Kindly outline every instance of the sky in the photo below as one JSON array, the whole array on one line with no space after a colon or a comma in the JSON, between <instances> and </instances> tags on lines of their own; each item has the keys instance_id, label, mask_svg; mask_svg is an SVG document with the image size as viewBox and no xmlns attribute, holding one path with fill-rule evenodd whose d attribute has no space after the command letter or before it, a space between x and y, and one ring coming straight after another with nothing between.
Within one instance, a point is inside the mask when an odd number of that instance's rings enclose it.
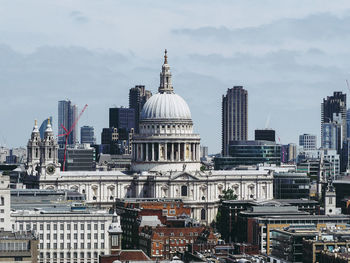
<instances>
[{"instance_id":1,"label":"sky","mask_svg":"<svg viewBox=\"0 0 350 263\"><path fill-rule=\"evenodd\" d=\"M94 125L98 143L102 129L108 126L108 107L128 106L128 89L141 84L156 94L159 84L159 75L163 61L164 49L168 49L168 61L172 69L174 91L185 99L191 110L195 131L201 135L201 144L209 147L209 153L218 153L221 148L221 99L228 89L241 84L248 92L248 119L249 139L254 139L254 130L260 128L275 128L280 143L298 143L298 135L305 133L320 135L320 107L322 99L337 91L349 92L345 81L350 78L350 2L343 0L336 1L284 0L238 0L234 1L184 0L173 1L155 0L124 1L112 0L21 0L0 0L0 146L14 147L25 146L29 138L35 118L40 123L49 116L53 116L56 134L58 101L68 98L81 109L88 103L88 108L80 119L79 126Z\"/></svg>"}]
</instances>

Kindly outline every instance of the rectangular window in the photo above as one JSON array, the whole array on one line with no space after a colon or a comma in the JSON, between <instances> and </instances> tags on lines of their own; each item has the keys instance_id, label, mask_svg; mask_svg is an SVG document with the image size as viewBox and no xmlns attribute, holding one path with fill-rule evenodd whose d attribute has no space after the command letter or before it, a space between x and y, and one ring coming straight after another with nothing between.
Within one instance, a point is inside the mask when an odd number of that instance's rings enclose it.
<instances>
[{"instance_id":1,"label":"rectangular window","mask_svg":"<svg viewBox=\"0 0 350 263\"><path fill-rule=\"evenodd\" d=\"M74 239L77 240L78 238L78 234L76 233L74 233Z\"/></svg>"},{"instance_id":2,"label":"rectangular window","mask_svg":"<svg viewBox=\"0 0 350 263\"><path fill-rule=\"evenodd\" d=\"M87 227L88 230L91 230L91 224L88 224Z\"/></svg>"},{"instance_id":3,"label":"rectangular window","mask_svg":"<svg viewBox=\"0 0 350 263\"><path fill-rule=\"evenodd\" d=\"M84 249L84 243L82 241L81 246L81 247L79 248Z\"/></svg>"},{"instance_id":4,"label":"rectangular window","mask_svg":"<svg viewBox=\"0 0 350 263\"><path fill-rule=\"evenodd\" d=\"M60 230L64 230L64 224L60 224Z\"/></svg>"},{"instance_id":5,"label":"rectangular window","mask_svg":"<svg viewBox=\"0 0 350 263\"><path fill-rule=\"evenodd\" d=\"M64 243L60 243L60 249L64 249Z\"/></svg>"},{"instance_id":6,"label":"rectangular window","mask_svg":"<svg viewBox=\"0 0 350 263\"><path fill-rule=\"evenodd\" d=\"M71 225L69 224L67 224L67 230L71 230Z\"/></svg>"},{"instance_id":7,"label":"rectangular window","mask_svg":"<svg viewBox=\"0 0 350 263\"><path fill-rule=\"evenodd\" d=\"M101 238L103 241L105 237L104 233L101 233Z\"/></svg>"},{"instance_id":8,"label":"rectangular window","mask_svg":"<svg viewBox=\"0 0 350 263\"><path fill-rule=\"evenodd\" d=\"M40 230L43 230L44 226L43 228L43 224L40 224Z\"/></svg>"},{"instance_id":9,"label":"rectangular window","mask_svg":"<svg viewBox=\"0 0 350 263\"><path fill-rule=\"evenodd\" d=\"M103 224L101 224L101 230L105 230L105 225Z\"/></svg>"},{"instance_id":10,"label":"rectangular window","mask_svg":"<svg viewBox=\"0 0 350 263\"><path fill-rule=\"evenodd\" d=\"M84 233L81 233L81 239L84 239Z\"/></svg>"},{"instance_id":11,"label":"rectangular window","mask_svg":"<svg viewBox=\"0 0 350 263\"><path fill-rule=\"evenodd\" d=\"M52 225L48 224L46 226L47 230L50 230L51 226Z\"/></svg>"},{"instance_id":12,"label":"rectangular window","mask_svg":"<svg viewBox=\"0 0 350 263\"><path fill-rule=\"evenodd\" d=\"M57 224L54 224L54 230L57 230Z\"/></svg>"},{"instance_id":13,"label":"rectangular window","mask_svg":"<svg viewBox=\"0 0 350 263\"><path fill-rule=\"evenodd\" d=\"M94 224L94 230L98 230L98 224Z\"/></svg>"},{"instance_id":14,"label":"rectangular window","mask_svg":"<svg viewBox=\"0 0 350 263\"><path fill-rule=\"evenodd\" d=\"M78 230L78 225L76 224L74 224L74 230Z\"/></svg>"},{"instance_id":15,"label":"rectangular window","mask_svg":"<svg viewBox=\"0 0 350 263\"><path fill-rule=\"evenodd\" d=\"M98 249L98 243L94 243L94 248L97 249Z\"/></svg>"},{"instance_id":16,"label":"rectangular window","mask_svg":"<svg viewBox=\"0 0 350 263\"><path fill-rule=\"evenodd\" d=\"M64 238L64 234L60 234L60 239L63 240Z\"/></svg>"},{"instance_id":17,"label":"rectangular window","mask_svg":"<svg viewBox=\"0 0 350 263\"><path fill-rule=\"evenodd\" d=\"M81 224L81 230L84 230L84 224Z\"/></svg>"}]
</instances>

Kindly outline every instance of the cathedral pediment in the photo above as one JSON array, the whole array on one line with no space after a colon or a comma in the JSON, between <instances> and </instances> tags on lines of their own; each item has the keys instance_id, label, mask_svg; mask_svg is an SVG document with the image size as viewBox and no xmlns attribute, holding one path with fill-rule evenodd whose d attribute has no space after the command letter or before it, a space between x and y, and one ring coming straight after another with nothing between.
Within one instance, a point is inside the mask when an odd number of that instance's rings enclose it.
<instances>
[{"instance_id":1,"label":"cathedral pediment","mask_svg":"<svg viewBox=\"0 0 350 263\"><path fill-rule=\"evenodd\" d=\"M179 172L181 173L174 174L171 178L171 180L176 181L197 181L200 179L190 173L186 172Z\"/></svg>"}]
</instances>

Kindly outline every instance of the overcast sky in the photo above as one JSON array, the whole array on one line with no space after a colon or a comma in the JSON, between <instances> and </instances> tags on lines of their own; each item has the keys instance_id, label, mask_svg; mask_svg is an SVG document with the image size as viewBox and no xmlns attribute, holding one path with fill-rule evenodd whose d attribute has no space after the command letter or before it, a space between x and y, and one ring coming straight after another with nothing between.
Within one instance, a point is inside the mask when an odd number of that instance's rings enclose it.
<instances>
[{"instance_id":1,"label":"overcast sky","mask_svg":"<svg viewBox=\"0 0 350 263\"><path fill-rule=\"evenodd\" d=\"M25 146L30 136L34 120L41 121L52 114L57 134L57 101L69 98L82 109L85 103L89 105L78 125L93 125L99 143L101 129L108 126L108 108L114 106L128 106L128 90L135 85L143 84L154 93L157 91L164 49L168 48L169 62L171 67L175 92L186 100L191 110L196 132L200 133L203 145L208 145L210 154L221 150L221 99L226 90L235 85L242 85L248 90L249 104L249 138L253 140L255 128L275 128L281 143L298 142L298 135L304 133L320 134L320 106L322 99L336 91L348 92L345 80L350 78L350 1L332 1L282 0L266 1L261 0L223 1L202 0L194 1L153 1L80 0L34 1L0 0L0 144L10 147Z\"/></svg>"}]
</instances>

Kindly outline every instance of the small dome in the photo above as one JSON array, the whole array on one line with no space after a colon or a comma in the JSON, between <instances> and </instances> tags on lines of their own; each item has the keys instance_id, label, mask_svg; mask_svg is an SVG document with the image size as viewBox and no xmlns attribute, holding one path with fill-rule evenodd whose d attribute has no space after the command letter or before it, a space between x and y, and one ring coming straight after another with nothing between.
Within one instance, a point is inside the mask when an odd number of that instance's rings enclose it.
<instances>
[{"instance_id":1,"label":"small dome","mask_svg":"<svg viewBox=\"0 0 350 263\"><path fill-rule=\"evenodd\" d=\"M191 113L189 108L187 104L183 98L178 95L174 93L157 93L148 100L143 107L141 114L141 120L156 119L168 119L191 120Z\"/></svg>"}]
</instances>

